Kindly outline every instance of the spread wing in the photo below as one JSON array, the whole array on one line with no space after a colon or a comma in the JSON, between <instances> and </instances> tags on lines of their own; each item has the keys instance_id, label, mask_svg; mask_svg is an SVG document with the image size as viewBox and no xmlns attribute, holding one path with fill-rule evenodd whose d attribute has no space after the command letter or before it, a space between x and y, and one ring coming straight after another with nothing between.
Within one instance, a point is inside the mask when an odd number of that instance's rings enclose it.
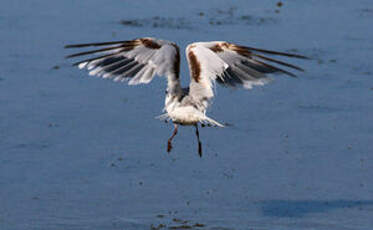
<instances>
[{"instance_id":1,"label":"spread wing","mask_svg":"<svg viewBox=\"0 0 373 230\"><path fill-rule=\"evenodd\" d=\"M131 85L143 83L148 83L153 79L155 75L162 76L172 74L178 78L179 74L180 57L179 50L176 44L169 41L161 40L153 38L140 38L135 40L125 41L120 41L97 43L66 45L65 48L102 47L99 49L86 51L70 55L65 58L70 58L90 55L91 57L75 63L80 69L85 68L89 70L89 75L94 75L105 78L111 78L115 81L123 81L128 80Z\"/></svg>"},{"instance_id":2,"label":"spread wing","mask_svg":"<svg viewBox=\"0 0 373 230\"><path fill-rule=\"evenodd\" d=\"M186 52L191 76L190 89L190 95L201 102L210 100L214 95L213 91L214 83L217 82L222 85L234 87L241 86L247 89L251 89L255 85L262 85L270 81L266 74L278 73L282 73L295 78L294 74L274 65L273 64L300 71L304 71L300 67L262 55L264 54L275 55L297 58L307 59L306 57L299 55L241 46L221 41L213 41L211 42L199 42L188 45Z\"/></svg>"}]
</instances>

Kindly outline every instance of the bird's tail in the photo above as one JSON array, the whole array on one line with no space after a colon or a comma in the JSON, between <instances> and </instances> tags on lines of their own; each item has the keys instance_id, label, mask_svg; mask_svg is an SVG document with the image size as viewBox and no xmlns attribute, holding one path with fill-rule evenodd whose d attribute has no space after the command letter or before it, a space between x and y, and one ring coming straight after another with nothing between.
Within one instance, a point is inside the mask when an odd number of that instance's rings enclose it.
<instances>
[{"instance_id":1,"label":"bird's tail","mask_svg":"<svg viewBox=\"0 0 373 230\"><path fill-rule=\"evenodd\" d=\"M203 125L218 127L225 127L224 125L214 120L213 119L206 116L202 116L204 117L200 118L199 122ZM155 119L158 119L162 121L170 121L171 119L167 113L165 113L155 117Z\"/></svg>"},{"instance_id":2,"label":"bird's tail","mask_svg":"<svg viewBox=\"0 0 373 230\"><path fill-rule=\"evenodd\" d=\"M155 117L155 119L158 119L162 121L169 121L172 119L167 115L169 114L165 113L160 115Z\"/></svg>"},{"instance_id":3,"label":"bird's tail","mask_svg":"<svg viewBox=\"0 0 373 230\"><path fill-rule=\"evenodd\" d=\"M219 127L225 127L224 125L206 116L204 118L200 120L200 123L206 125L214 126Z\"/></svg>"}]
</instances>

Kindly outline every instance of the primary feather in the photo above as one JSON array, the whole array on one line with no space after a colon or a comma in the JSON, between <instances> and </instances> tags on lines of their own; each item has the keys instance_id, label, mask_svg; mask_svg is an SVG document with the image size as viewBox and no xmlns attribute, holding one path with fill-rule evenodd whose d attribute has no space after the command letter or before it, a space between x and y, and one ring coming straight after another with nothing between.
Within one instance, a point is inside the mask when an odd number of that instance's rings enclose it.
<instances>
[{"instance_id":1,"label":"primary feather","mask_svg":"<svg viewBox=\"0 0 373 230\"><path fill-rule=\"evenodd\" d=\"M96 46L105 46L105 48L87 51L67 56L67 58L89 55L94 55L94 57L77 62L73 64L78 66L80 68L86 68L89 70L89 74L99 76L105 78L111 78L117 81L129 80L129 84L133 85L143 83L148 83L153 79L155 75L163 76L169 74L169 72L175 72L178 76L178 68L177 57L179 54L177 46L173 43L168 41L150 38L142 38L134 40L126 41L95 43L68 45L64 48L78 48Z\"/></svg>"}]
</instances>

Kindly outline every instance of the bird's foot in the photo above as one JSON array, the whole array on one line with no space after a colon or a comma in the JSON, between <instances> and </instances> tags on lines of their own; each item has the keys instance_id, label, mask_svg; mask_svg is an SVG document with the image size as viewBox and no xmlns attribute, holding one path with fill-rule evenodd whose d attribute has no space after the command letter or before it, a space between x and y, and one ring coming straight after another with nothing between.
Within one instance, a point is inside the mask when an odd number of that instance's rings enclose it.
<instances>
[{"instance_id":1,"label":"bird's foot","mask_svg":"<svg viewBox=\"0 0 373 230\"><path fill-rule=\"evenodd\" d=\"M171 140L168 140L167 151L169 154L172 149L172 145Z\"/></svg>"},{"instance_id":2,"label":"bird's foot","mask_svg":"<svg viewBox=\"0 0 373 230\"><path fill-rule=\"evenodd\" d=\"M198 143L198 153L201 158L202 156L202 145L200 141Z\"/></svg>"}]
</instances>

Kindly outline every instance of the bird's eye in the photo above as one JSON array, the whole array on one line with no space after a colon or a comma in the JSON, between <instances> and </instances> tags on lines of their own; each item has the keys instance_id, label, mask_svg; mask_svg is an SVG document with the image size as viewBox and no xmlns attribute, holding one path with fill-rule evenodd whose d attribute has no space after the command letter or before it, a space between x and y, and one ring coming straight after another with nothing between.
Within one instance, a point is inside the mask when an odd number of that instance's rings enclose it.
<instances>
[{"instance_id":1,"label":"bird's eye","mask_svg":"<svg viewBox=\"0 0 373 230\"><path fill-rule=\"evenodd\" d=\"M168 94L168 92L169 91L165 90L165 94Z\"/></svg>"}]
</instances>

